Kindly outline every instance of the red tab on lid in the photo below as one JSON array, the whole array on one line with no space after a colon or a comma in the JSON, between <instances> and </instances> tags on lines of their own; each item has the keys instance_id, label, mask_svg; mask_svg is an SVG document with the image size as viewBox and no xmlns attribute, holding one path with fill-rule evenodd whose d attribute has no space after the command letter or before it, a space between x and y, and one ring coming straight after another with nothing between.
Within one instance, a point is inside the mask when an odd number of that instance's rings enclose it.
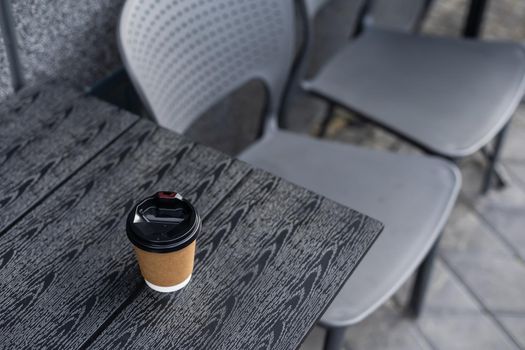
<instances>
[{"instance_id":1,"label":"red tab on lid","mask_svg":"<svg viewBox=\"0 0 525 350\"><path fill-rule=\"evenodd\" d=\"M175 199L177 195L177 193L175 192L157 192L156 196L160 199Z\"/></svg>"}]
</instances>

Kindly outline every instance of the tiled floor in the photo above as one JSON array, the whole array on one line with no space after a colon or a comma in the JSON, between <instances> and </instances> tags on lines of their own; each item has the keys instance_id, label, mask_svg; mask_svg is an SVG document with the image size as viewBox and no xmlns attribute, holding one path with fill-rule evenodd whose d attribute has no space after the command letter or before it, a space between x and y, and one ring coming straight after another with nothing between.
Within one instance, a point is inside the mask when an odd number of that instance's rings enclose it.
<instances>
[{"instance_id":1,"label":"tiled floor","mask_svg":"<svg viewBox=\"0 0 525 350\"><path fill-rule=\"evenodd\" d=\"M525 349L525 104L522 104L513 122L503 154L503 166L511 182L504 190L491 192L487 197L478 196L478 192L482 170L482 157L476 156L462 162L463 188L461 195L444 233L424 312L418 320L412 320L403 316L402 307L409 288L409 283L399 291L395 297L360 324L348 329L345 345L345 349L431 349L438 350L461 349ZM332 124L330 137L376 148L386 148L402 152L410 152L414 150L380 131L366 127L341 127L348 123L348 117L341 113L341 117ZM525 38L525 2L517 0L514 15L522 15L520 28L515 19L508 17L511 0L494 0L485 33L487 37ZM426 31L441 34L456 34L459 30L458 14L448 17L454 7L463 5L465 0L436 0L440 5L434 9L429 21L425 26ZM325 331L316 327L306 340L301 350L321 349Z\"/></svg>"}]
</instances>

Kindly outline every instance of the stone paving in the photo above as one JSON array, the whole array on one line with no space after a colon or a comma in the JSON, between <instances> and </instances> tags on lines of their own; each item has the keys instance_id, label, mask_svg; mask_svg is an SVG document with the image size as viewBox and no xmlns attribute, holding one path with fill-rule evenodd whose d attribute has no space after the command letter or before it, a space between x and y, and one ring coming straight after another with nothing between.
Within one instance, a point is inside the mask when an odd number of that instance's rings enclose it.
<instances>
[{"instance_id":1,"label":"stone paving","mask_svg":"<svg viewBox=\"0 0 525 350\"><path fill-rule=\"evenodd\" d=\"M463 187L461 195L444 232L424 312L417 321L403 317L403 306L410 285L410 281L387 303L361 323L348 329L344 349L431 349L435 350L464 349L525 349L525 103L522 103L513 121L503 153L503 166L510 181L509 185L501 191L493 191L484 198L478 195L484 161L479 155L465 160L460 164L463 176ZM492 0L483 36L489 38L501 38L525 41L525 0ZM357 143L367 147L387 149L399 152L416 152L416 150L381 131L367 126L352 124L351 117L338 110L338 116L330 126L329 137L341 141ZM424 27L424 31L440 35L456 35L461 31L461 9L465 8L466 0L437 0ZM306 339L300 350L322 349L324 331L317 326Z\"/></svg>"}]
</instances>

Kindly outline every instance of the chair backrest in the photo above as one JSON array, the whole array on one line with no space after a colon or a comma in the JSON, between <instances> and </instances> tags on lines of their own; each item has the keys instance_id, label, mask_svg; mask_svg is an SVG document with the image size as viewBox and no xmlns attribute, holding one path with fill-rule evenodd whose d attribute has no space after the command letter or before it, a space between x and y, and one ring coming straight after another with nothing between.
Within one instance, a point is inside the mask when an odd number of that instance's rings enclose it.
<instances>
[{"instance_id":1,"label":"chair backrest","mask_svg":"<svg viewBox=\"0 0 525 350\"><path fill-rule=\"evenodd\" d=\"M431 4L432 0L366 0L365 7L370 10L368 14L373 25L406 31L411 31L415 30L423 18ZM328 4L331 0L303 0L305 5L308 18L312 20L323 7Z\"/></svg>"},{"instance_id":2,"label":"chair backrest","mask_svg":"<svg viewBox=\"0 0 525 350\"><path fill-rule=\"evenodd\" d=\"M333 0L299 0L298 7L300 11L302 22L302 44L300 47L298 57L291 79L291 92L295 93L301 89L299 87L301 82L306 76L307 69L311 64L315 55L326 50L314 50L314 22L319 11ZM331 9L337 11L343 7L345 14L349 15L348 19L343 19L350 25L346 26L340 24L340 12L334 13L328 13L332 22L337 15L339 22L333 27L339 31L345 29L349 31L343 35L347 38L351 37L360 27L360 24L370 5L373 0L344 0L340 0L338 6L340 8ZM328 51L333 51L333 47L332 49Z\"/></svg>"},{"instance_id":3,"label":"chair backrest","mask_svg":"<svg viewBox=\"0 0 525 350\"><path fill-rule=\"evenodd\" d=\"M325 5L329 3L330 0L303 0L306 8L306 13L310 21L311 20L317 15L317 14Z\"/></svg>"},{"instance_id":4,"label":"chair backrest","mask_svg":"<svg viewBox=\"0 0 525 350\"><path fill-rule=\"evenodd\" d=\"M313 21L321 9L322 9L327 5L334 0L300 0L305 8L305 13L307 21ZM375 1L375 0L351 0L347 2L349 3L352 1L356 4L349 5L355 8L370 8ZM390 0L388 1L394 1Z\"/></svg>"},{"instance_id":5,"label":"chair backrest","mask_svg":"<svg viewBox=\"0 0 525 350\"><path fill-rule=\"evenodd\" d=\"M375 0L370 9L369 19L371 25L388 29L409 32L414 32L418 30L421 25L424 18L427 13L432 1L433 0Z\"/></svg>"},{"instance_id":6,"label":"chair backrest","mask_svg":"<svg viewBox=\"0 0 525 350\"><path fill-rule=\"evenodd\" d=\"M142 98L160 125L183 133L201 114L232 92L249 81L256 79L263 81L267 89L267 119L272 120L277 116L294 54L295 39L294 0L128 0L124 6L119 27L119 45L127 69Z\"/></svg>"}]
</instances>

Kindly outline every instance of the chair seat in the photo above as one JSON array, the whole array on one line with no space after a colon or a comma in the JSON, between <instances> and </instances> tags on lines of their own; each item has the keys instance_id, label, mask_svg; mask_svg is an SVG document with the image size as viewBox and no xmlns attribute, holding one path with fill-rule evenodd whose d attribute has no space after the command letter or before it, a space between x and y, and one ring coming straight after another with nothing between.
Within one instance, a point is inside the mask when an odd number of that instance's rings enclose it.
<instances>
[{"instance_id":1,"label":"chair seat","mask_svg":"<svg viewBox=\"0 0 525 350\"><path fill-rule=\"evenodd\" d=\"M251 146L240 155L240 159L347 206L367 214L383 222L385 229L322 318L322 323L329 326L345 326L358 322L373 311L392 295L417 267L438 237L453 206L460 186L460 175L456 166L446 161L431 157L412 156L373 151L340 143L325 141L284 131L278 131Z\"/></svg>"},{"instance_id":2,"label":"chair seat","mask_svg":"<svg viewBox=\"0 0 525 350\"><path fill-rule=\"evenodd\" d=\"M316 77L304 84L305 89L340 104L405 137L435 153L449 157L463 157L472 154L490 141L511 117L525 91L525 51L519 44L473 41L451 38L426 37L377 29L370 29L344 48L327 63Z\"/></svg>"}]
</instances>

